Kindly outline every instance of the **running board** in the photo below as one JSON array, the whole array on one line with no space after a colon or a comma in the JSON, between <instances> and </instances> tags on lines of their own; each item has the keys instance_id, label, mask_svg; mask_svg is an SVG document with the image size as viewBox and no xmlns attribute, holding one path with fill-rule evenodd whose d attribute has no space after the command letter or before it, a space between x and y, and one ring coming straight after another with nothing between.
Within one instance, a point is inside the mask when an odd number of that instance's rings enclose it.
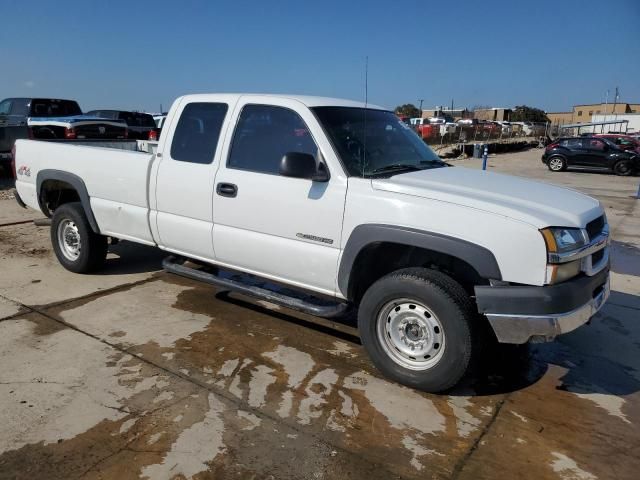
<instances>
[{"instance_id":1,"label":"running board","mask_svg":"<svg viewBox=\"0 0 640 480\"><path fill-rule=\"evenodd\" d=\"M318 317L331 318L344 315L350 308L350 304L345 302L335 302L324 304L313 303L300 298L280 293L254 285L250 285L228 278L223 278L217 275L183 265L186 259L181 259L171 255L163 260L162 265L165 270L171 273L188 278L201 281L212 285L249 296Z\"/></svg>"}]
</instances>

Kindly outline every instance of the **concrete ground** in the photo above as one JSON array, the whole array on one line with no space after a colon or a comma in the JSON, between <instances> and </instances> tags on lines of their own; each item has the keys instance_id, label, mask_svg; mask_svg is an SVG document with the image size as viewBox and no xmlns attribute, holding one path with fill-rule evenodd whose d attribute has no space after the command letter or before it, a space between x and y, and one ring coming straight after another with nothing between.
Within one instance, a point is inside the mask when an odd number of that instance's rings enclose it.
<instances>
[{"instance_id":1,"label":"concrete ground","mask_svg":"<svg viewBox=\"0 0 640 480\"><path fill-rule=\"evenodd\" d=\"M294 479L348 478L355 479L475 479L516 478L580 480L637 478L640 464L640 201L633 198L640 179L579 172L550 173L539 161L540 150L489 158L490 170L535 178L585 191L603 201L613 230L613 295L592 323L549 344L531 346L528 351L500 349L475 377L449 395L426 395L387 381L370 365L351 322L331 323L235 295L215 291L212 287L160 272L161 251L124 242L112 248L106 270L96 275L73 275L60 267L51 252L48 229L35 227L29 220L39 215L16 208L12 199L0 200L0 464L0 478L49 479L209 478ZM461 160L452 163L478 169L477 160Z\"/></svg>"}]
</instances>

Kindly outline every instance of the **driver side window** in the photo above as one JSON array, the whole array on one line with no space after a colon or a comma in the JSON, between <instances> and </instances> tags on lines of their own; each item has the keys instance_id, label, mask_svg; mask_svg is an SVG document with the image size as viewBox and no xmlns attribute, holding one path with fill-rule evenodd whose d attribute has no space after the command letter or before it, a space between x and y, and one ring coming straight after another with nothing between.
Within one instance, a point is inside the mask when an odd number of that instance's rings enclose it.
<instances>
[{"instance_id":1,"label":"driver side window","mask_svg":"<svg viewBox=\"0 0 640 480\"><path fill-rule=\"evenodd\" d=\"M230 168L278 175L281 158L287 153L293 152L310 154L317 158L318 149L307 126L299 115L292 110L283 107L264 105L246 105L241 112L235 131L227 166Z\"/></svg>"}]
</instances>

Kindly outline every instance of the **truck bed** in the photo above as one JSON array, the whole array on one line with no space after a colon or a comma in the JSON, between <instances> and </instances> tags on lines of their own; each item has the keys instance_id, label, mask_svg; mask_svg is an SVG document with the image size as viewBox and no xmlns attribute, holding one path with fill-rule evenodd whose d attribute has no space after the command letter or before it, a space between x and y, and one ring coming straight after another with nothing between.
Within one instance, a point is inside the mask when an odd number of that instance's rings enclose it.
<instances>
[{"instance_id":1,"label":"truck bed","mask_svg":"<svg viewBox=\"0 0 640 480\"><path fill-rule=\"evenodd\" d=\"M74 176L83 183L90 198L90 203L101 233L105 235L111 234L148 244L154 244L149 227L148 215L149 209L149 176L154 154L137 150L140 146L135 142L101 142L100 146L96 146L96 142L87 141L70 143L30 140L17 140L16 145L15 161L17 174L16 187L23 201L32 208L40 209L37 196L38 174L43 170L58 170L64 174ZM136 150L122 149L131 148L135 145Z\"/></svg>"}]
</instances>

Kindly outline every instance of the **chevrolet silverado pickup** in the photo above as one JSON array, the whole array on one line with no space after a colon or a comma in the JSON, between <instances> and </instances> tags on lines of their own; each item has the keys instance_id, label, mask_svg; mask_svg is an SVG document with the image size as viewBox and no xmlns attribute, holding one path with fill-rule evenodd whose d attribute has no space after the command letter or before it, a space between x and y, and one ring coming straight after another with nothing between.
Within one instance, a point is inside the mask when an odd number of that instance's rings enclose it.
<instances>
[{"instance_id":1,"label":"chevrolet silverado pickup","mask_svg":"<svg viewBox=\"0 0 640 480\"><path fill-rule=\"evenodd\" d=\"M597 200L571 190L496 173L448 166L399 118L383 108L345 100L305 96L241 94L204 94L183 96L172 104L155 153L22 140L16 142L17 200L52 217L50 239L59 262L71 272L88 273L104 265L110 237L159 247L170 253L162 264L167 271L318 316L333 317L356 311L360 338L373 363L387 376L409 386L437 393L457 384L479 357L486 331L501 342L518 344L550 340L587 322L599 310L609 295L609 228L603 207Z\"/></svg>"}]
</instances>

